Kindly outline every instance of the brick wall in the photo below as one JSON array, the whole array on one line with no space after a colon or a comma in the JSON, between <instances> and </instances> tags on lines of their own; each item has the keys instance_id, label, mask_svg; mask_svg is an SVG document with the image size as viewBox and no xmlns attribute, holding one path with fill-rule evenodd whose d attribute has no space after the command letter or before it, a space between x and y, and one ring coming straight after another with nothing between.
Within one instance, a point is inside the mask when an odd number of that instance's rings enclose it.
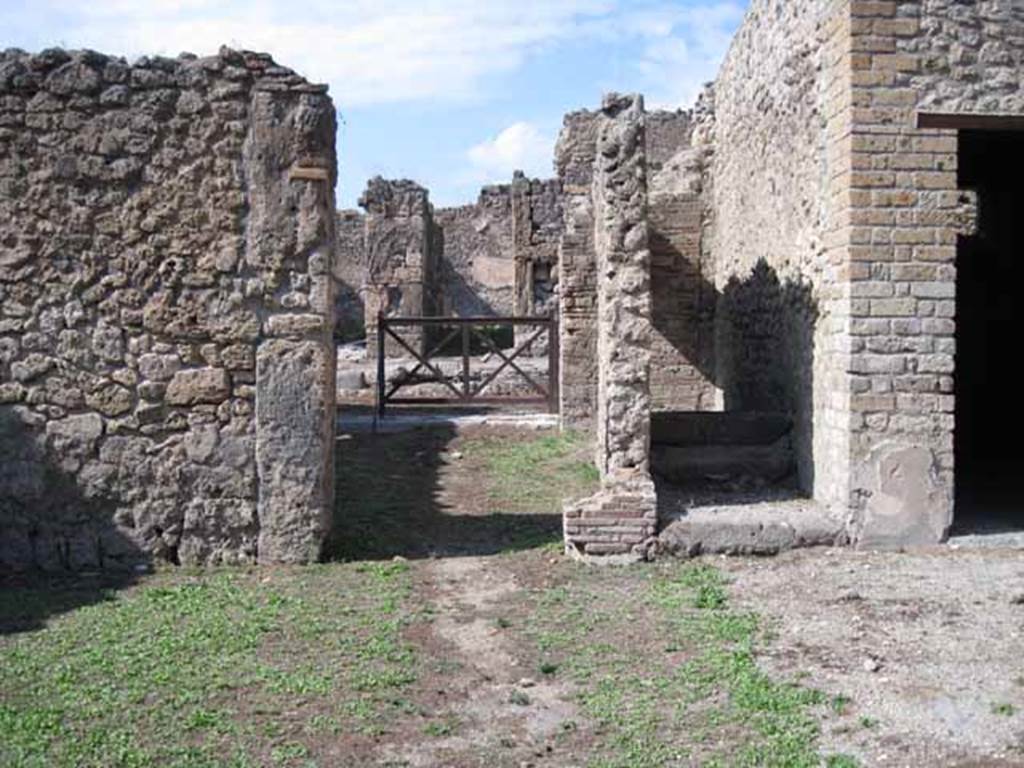
<instances>
[{"instance_id":1,"label":"brick wall","mask_svg":"<svg viewBox=\"0 0 1024 768\"><path fill-rule=\"evenodd\" d=\"M851 66L853 82L851 204L851 365L854 484L852 489L853 529L863 543L880 545L931 542L940 539L952 521L956 273L956 244L969 198L957 192L957 141L955 131L916 129L918 112L990 114L1023 114L1024 106L1021 66L1024 56L1024 9L1019 3L930 1L909 3L852 1Z\"/></svg>"},{"instance_id":2,"label":"brick wall","mask_svg":"<svg viewBox=\"0 0 1024 768\"><path fill-rule=\"evenodd\" d=\"M563 193L564 231L559 245L560 285L559 301L560 365L560 415L564 428L593 433L597 399L597 280L594 247L594 216L591 195L597 136L597 112L581 111L566 115L556 149L556 166Z\"/></svg>"}]
</instances>

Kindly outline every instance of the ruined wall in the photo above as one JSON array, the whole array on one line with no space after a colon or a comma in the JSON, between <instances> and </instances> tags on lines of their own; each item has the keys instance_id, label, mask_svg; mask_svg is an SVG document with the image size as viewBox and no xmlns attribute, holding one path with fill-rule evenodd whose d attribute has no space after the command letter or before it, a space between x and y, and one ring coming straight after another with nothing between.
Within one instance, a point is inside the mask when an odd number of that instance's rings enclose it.
<instances>
[{"instance_id":1,"label":"ruined wall","mask_svg":"<svg viewBox=\"0 0 1024 768\"><path fill-rule=\"evenodd\" d=\"M363 296L369 356L376 357L377 322L380 314L393 317L434 315L436 267L433 218L427 190L410 180L387 180L377 177L370 180L359 202L366 211L365 226L365 257L367 265L366 286ZM398 334L414 351L423 352L426 338L422 328L402 328ZM407 356L410 352L391 336L385 336L385 347L388 355Z\"/></svg>"},{"instance_id":2,"label":"ruined wall","mask_svg":"<svg viewBox=\"0 0 1024 768\"><path fill-rule=\"evenodd\" d=\"M846 263L848 259L845 225L849 98L849 17L843 2L831 0L753 0L713 86L713 126L700 126L697 131L714 135L706 182L709 223L707 249L713 262L716 297L716 382L723 390L726 410L779 410L793 414L800 484L821 501L844 507L848 496L848 419Z\"/></svg>"},{"instance_id":3,"label":"ruined wall","mask_svg":"<svg viewBox=\"0 0 1024 768\"><path fill-rule=\"evenodd\" d=\"M333 409L332 280L335 115L324 86L313 86L264 55L223 49L216 57L145 58L132 65L91 51L3 52L0 67L0 568L86 569L124 567L153 556L183 563L306 561L317 557L333 505Z\"/></svg>"},{"instance_id":4,"label":"ruined wall","mask_svg":"<svg viewBox=\"0 0 1024 768\"><path fill-rule=\"evenodd\" d=\"M652 178L668 165L672 158L691 146L694 124L692 112L685 110L667 111L657 110L645 113L645 129L646 157L649 177Z\"/></svg>"},{"instance_id":5,"label":"ruined wall","mask_svg":"<svg viewBox=\"0 0 1024 768\"><path fill-rule=\"evenodd\" d=\"M366 339L364 294L368 269L365 244L365 217L361 212L353 210L342 210L337 213L336 226L336 253L333 269L336 287L335 304L336 325L335 336L343 342Z\"/></svg>"},{"instance_id":6,"label":"ruined wall","mask_svg":"<svg viewBox=\"0 0 1024 768\"><path fill-rule=\"evenodd\" d=\"M514 309L515 262L511 188L507 184L483 187L476 203L472 205L437 210L434 217L440 251L438 283L439 306L442 314L464 316L511 315Z\"/></svg>"},{"instance_id":7,"label":"ruined wall","mask_svg":"<svg viewBox=\"0 0 1024 768\"><path fill-rule=\"evenodd\" d=\"M648 174L648 219L650 234L653 333L651 383L652 405L656 411L703 411L721 409L720 394L714 383L714 318L716 301L712 266L702 255L702 232L704 223L703 176L706 149L691 145L694 124L691 112L659 112L645 115L646 150Z\"/></svg>"},{"instance_id":8,"label":"ruined wall","mask_svg":"<svg viewBox=\"0 0 1024 768\"><path fill-rule=\"evenodd\" d=\"M852 116L852 305L853 443L852 534L866 545L897 545L939 541L952 521L954 393L956 241L970 215L972 198L957 192L957 142L955 130L916 129L918 112L1024 115L1024 6L1015 2L862 2L852 2L852 72L854 109Z\"/></svg>"},{"instance_id":9,"label":"ruined wall","mask_svg":"<svg viewBox=\"0 0 1024 768\"><path fill-rule=\"evenodd\" d=\"M651 270L648 246L647 195L643 97L610 94L605 97L597 121L596 163L593 168L592 196L597 284L597 364L596 463L601 475L601 489L596 495L566 507L564 515L566 550L574 556L646 556L657 526L655 494L650 472Z\"/></svg>"},{"instance_id":10,"label":"ruined wall","mask_svg":"<svg viewBox=\"0 0 1024 768\"><path fill-rule=\"evenodd\" d=\"M370 181L371 190L363 199L373 209L368 217L354 211L338 212L338 244L334 274L337 285L337 334L348 341L367 336L364 326L372 331L378 309L398 299L406 305L385 310L393 313L422 314L421 306L438 315L479 316L550 314L555 310L558 278L557 250L562 227L561 187L558 181L529 179L517 171L512 184L484 186L475 204L434 210L428 203L413 202L406 208L394 203L383 206L373 201L378 197L426 196L426 190L410 182ZM425 271L419 275L416 256L409 258L404 245L395 251L396 229L402 229L414 242L424 238L419 262ZM369 239L383 237L383 243L371 243L378 255L372 258L367 251ZM530 348L537 355L546 351L540 341Z\"/></svg>"},{"instance_id":11,"label":"ruined wall","mask_svg":"<svg viewBox=\"0 0 1024 768\"><path fill-rule=\"evenodd\" d=\"M558 179L529 179L517 171L512 185L513 201L513 227L515 235L514 247L517 266L515 283L516 299L514 310L516 315L547 315L557 312L558 268L558 248L564 225L563 214L562 187Z\"/></svg>"},{"instance_id":12,"label":"ruined wall","mask_svg":"<svg viewBox=\"0 0 1024 768\"><path fill-rule=\"evenodd\" d=\"M596 152L598 114L587 110L566 114L556 148L555 163L563 194L564 229L559 246L560 283L559 298L559 371L560 415L563 428L593 433L597 399L597 279L594 246L594 215L591 189Z\"/></svg>"}]
</instances>

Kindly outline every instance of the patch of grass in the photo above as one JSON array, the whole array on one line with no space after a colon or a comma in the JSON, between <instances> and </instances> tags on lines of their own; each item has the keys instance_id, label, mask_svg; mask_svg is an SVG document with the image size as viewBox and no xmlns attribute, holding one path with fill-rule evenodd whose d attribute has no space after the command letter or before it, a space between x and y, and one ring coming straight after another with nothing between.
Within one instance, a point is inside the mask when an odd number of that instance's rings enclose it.
<instances>
[{"instance_id":1,"label":"patch of grass","mask_svg":"<svg viewBox=\"0 0 1024 768\"><path fill-rule=\"evenodd\" d=\"M468 442L463 446L466 454L475 453L484 459L488 474L491 502L500 509L546 514L560 513L564 499L582 497L596 491L600 476L586 452L589 443L576 433L565 433L557 435L548 435L527 441L510 441L492 437L480 438Z\"/></svg>"},{"instance_id":2,"label":"patch of grass","mask_svg":"<svg viewBox=\"0 0 1024 768\"><path fill-rule=\"evenodd\" d=\"M991 710L993 714L1009 717L1013 716L1017 710L1014 705L1006 702L1000 702L992 705Z\"/></svg>"},{"instance_id":3,"label":"patch of grass","mask_svg":"<svg viewBox=\"0 0 1024 768\"><path fill-rule=\"evenodd\" d=\"M538 595L533 599L530 639L545 664L558 667L560 676L578 686L580 707L593 726L597 745L589 768L652 768L684 762L712 766L776 766L780 768L818 768L823 760L815 748L819 731L814 709L827 702L821 693L793 684L771 680L756 664L754 653L760 634L757 616L729 608L727 584L718 570L703 564L662 564L647 568L639 580L635 570L601 573L572 571L566 581Z\"/></svg>"},{"instance_id":4,"label":"patch of grass","mask_svg":"<svg viewBox=\"0 0 1024 768\"><path fill-rule=\"evenodd\" d=\"M184 571L154 575L135 588L57 618L41 630L0 638L0 765L21 768L40 766L96 767L297 765L310 756L309 734L316 731L361 731L389 721L396 693L415 679L416 657L402 635L412 616L409 576L402 564L388 563L362 566L324 566L268 572L212 571L196 577ZM34 597L32 588L20 588L27 600Z\"/></svg>"},{"instance_id":5,"label":"patch of grass","mask_svg":"<svg viewBox=\"0 0 1024 768\"><path fill-rule=\"evenodd\" d=\"M437 738L447 737L453 735L457 730L460 724L456 718L449 717L442 720L433 721L427 724L422 730L425 735Z\"/></svg>"}]
</instances>

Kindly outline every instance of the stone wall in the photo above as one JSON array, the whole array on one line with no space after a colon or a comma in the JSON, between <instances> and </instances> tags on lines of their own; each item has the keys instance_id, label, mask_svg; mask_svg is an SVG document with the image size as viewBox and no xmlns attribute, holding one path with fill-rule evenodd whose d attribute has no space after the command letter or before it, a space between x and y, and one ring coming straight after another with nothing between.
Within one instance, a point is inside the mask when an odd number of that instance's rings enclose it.
<instances>
[{"instance_id":1,"label":"stone wall","mask_svg":"<svg viewBox=\"0 0 1024 768\"><path fill-rule=\"evenodd\" d=\"M337 253L335 257L333 270L336 288L335 304L336 310L336 337L343 342L366 339L366 326L364 296L368 268L365 245L365 216L358 210L342 210L337 213L336 230Z\"/></svg>"},{"instance_id":2,"label":"stone wall","mask_svg":"<svg viewBox=\"0 0 1024 768\"><path fill-rule=\"evenodd\" d=\"M557 249L562 227L561 187L558 181L529 179L517 172L511 184L484 186L475 204L435 210L428 204L411 219L400 207L392 205L385 213L366 216L351 210L338 213L338 250L334 273L338 288L337 300L338 336L347 340L366 337L365 327L372 329L378 308L387 304L389 280L395 280L389 295L403 294L408 307L424 307L423 311L389 310L406 314L422 314L426 309L439 315L472 316L547 315L555 310L558 279ZM417 217L423 221L412 228L419 232L424 222L428 233L424 252L426 273L419 277L411 271L407 257L390 255L395 267L381 268L380 257L373 263L367 252L369 225L380 229L382 221L391 218L390 227L407 226ZM427 191L411 182L373 181L370 189L412 185L417 196ZM537 342L531 351L542 354L544 346ZM371 206L376 191L364 198Z\"/></svg>"},{"instance_id":3,"label":"stone wall","mask_svg":"<svg viewBox=\"0 0 1024 768\"><path fill-rule=\"evenodd\" d=\"M216 57L145 58L133 64L89 51L3 52L0 60L0 568L88 569L126 567L150 557L185 563L308 561L317 557L333 507L333 291L330 266L334 244L335 113L325 87L312 85L264 55L223 49Z\"/></svg>"},{"instance_id":4,"label":"stone wall","mask_svg":"<svg viewBox=\"0 0 1024 768\"><path fill-rule=\"evenodd\" d=\"M596 160L593 169L592 195L597 286L597 370L596 463L601 475L601 490L594 496L566 507L564 523L567 552L575 556L645 557L658 527L654 488L650 473L651 265L648 247L647 194L643 97L607 94L596 124Z\"/></svg>"},{"instance_id":5,"label":"stone wall","mask_svg":"<svg viewBox=\"0 0 1024 768\"><path fill-rule=\"evenodd\" d=\"M652 178L666 167L674 157L691 146L694 124L692 112L688 110L665 111L655 110L646 113L645 121L646 153L649 176Z\"/></svg>"},{"instance_id":6,"label":"stone wall","mask_svg":"<svg viewBox=\"0 0 1024 768\"><path fill-rule=\"evenodd\" d=\"M517 171L512 185L513 207L514 248L517 266L515 285L516 293L514 311L516 315L548 315L557 312L558 271L558 248L564 224L563 215L562 188L558 179L529 179Z\"/></svg>"},{"instance_id":7,"label":"stone wall","mask_svg":"<svg viewBox=\"0 0 1024 768\"><path fill-rule=\"evenodd\" d=\"M919 113L1024 115L1024 7L1015 2L868 2L852 1L851 67L853 99L851 152L852 348L852 533L862 544L886 546L934 542L943 537L952 520L956 269L957 237L971 219L973 198L957 191L957 140L955 130L917 129Z\"/></svg>"},{"instance_id":8,"label":"stone wall","mask_svg":"<svg viewBox=\"0 0 1024 768\"><path fill-rule=\"evenodd\" d=\"M440 258L440 270L437 289L441 314L464 316L510 315L514 310L515 255L511 189L507 184L483 187L475 205L436 210L435 217Z\"/></svg>"},{"instance_id":9,"label":"stone wall","mask_svg":"<svg viewBox=\"0 0 1024 768\"><path fill-rule=\"evenodd\" d=\"M848 495L848 302L845 291L847 255L844 226L844 122L848 109L848 19L843 3L830 0L753 0L705 104L714 111L702 117L698 133L713 136L705 189L709 220L706 245L717 301L715 324L715 383L723 389L725 409L783 411L792 414L800 483L805 490L830 505L845 506Z\"/></svg>"},{"instance_id":10,"label":"stone wall","mask_svg":"<svg viewBox=\"0 0 1024 768\"><path fill-rule=\"evenodd\" d=\"M366 285L363 295L369 357L377 355L377 325L379 314L391 317L428 316L435 314L434 304L437 258L434 247L433 213L426 189L409 180L387 180L377 177L370 180L359 202L366 211L365 232ZM421 327L400 328L397 334L416 352L425 352L426 335ZM407 356L410 351L391 336L385 336L385 348L389 355Z\"/></svg>"},{"instance_id":11,"label":"stone wall","mask_svg":"<svg viewBox=\"0 0 1024 768\"><path fill-rule=\"evenodd\" d=\"M704 262L701 251L704 205L701 197L704 150L690 147L694 124L690 111L645 113L645 155L648 171L647 211L652 263L652 405L655 410L696 411L721 409L721 396L713 381L715 299L712 268ZM596 353L596 258L592 237L592 166L596 156L594 151L596 114L584 111L567 115L555 158L564 194L565 235L561 247L562 301L561 365L563 425L574 430L590 431L598 405L594 360Z\"/></svg>"}]
</instances>

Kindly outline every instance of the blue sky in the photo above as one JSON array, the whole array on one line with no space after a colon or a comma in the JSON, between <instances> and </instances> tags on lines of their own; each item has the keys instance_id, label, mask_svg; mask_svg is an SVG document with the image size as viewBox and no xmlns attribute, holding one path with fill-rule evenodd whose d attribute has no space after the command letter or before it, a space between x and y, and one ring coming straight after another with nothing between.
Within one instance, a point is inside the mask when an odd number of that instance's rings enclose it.
<instances>
[{"instance_id":1,"label":"blue sky","mask_svg":"<svg viewBox=\"0 0 1024 768\"><path fill-rule=\"evenodd\" d=\"M689 107L702 83L712 78L745 9L746 0L300 0L0 0L0 46L38 50L48 46L87 47L132 58L145 54L213 53L221 44L264 51L314 81L327 82L339 113L339 207L353 207L367 179L374 174L415 179L429 188L435 205L444 206L472 202L482 184L507 181L517 167L534 176L552 175L552 149L565 111L596 107L604 90L643 91L650 107Z\"/></svg>"}]
</instances>

